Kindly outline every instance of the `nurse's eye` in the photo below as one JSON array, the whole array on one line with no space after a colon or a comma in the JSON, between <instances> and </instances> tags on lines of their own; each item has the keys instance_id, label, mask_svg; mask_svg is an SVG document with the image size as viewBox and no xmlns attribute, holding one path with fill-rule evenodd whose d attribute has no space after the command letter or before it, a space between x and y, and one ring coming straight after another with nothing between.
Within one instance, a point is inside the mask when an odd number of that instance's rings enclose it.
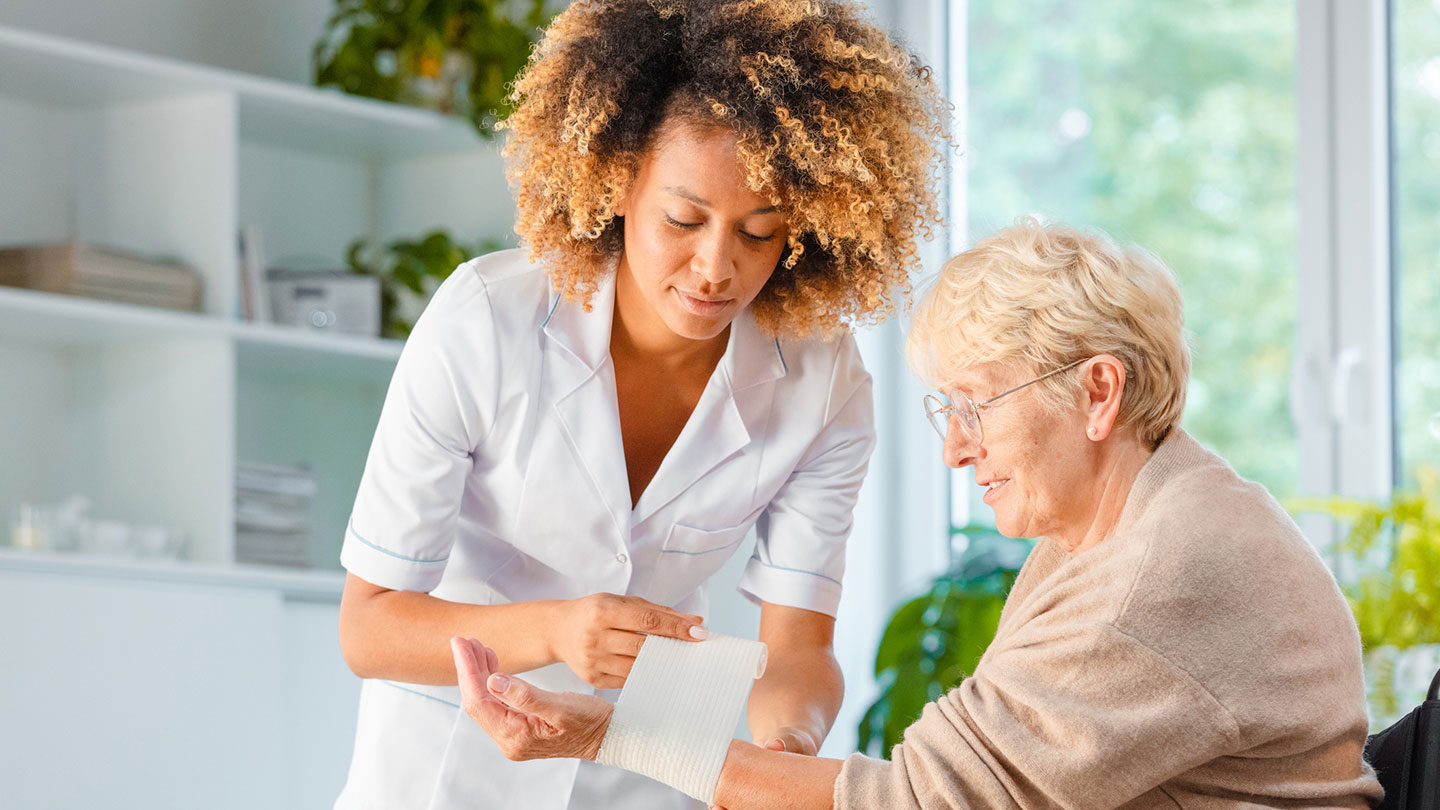
<instances>
[{"instance_id":1,"label":"nurse's eye","mask_svg":"<svg viewBox=\"0 0 1440 810\"><path fill-rule=\"evenodd\" d=\"M700 227L701 223L697 222L694 223L682 222L666 214L665 213L664 218L666 223L674 227L686 230L690 230Z\"/></svg>"},{"instance_id":2,"label":"nurse's eye","mask_svg":"<svg viewBox=\"0 0 1440 810\"><path fill-rule=\"evenodd\" d=\"M748 241L759 244L762 244L770 242L775 238L775 234L773 233L763 236L752 234L742 230L741 233L742 237Z\"/></svg>"}]
</instances>

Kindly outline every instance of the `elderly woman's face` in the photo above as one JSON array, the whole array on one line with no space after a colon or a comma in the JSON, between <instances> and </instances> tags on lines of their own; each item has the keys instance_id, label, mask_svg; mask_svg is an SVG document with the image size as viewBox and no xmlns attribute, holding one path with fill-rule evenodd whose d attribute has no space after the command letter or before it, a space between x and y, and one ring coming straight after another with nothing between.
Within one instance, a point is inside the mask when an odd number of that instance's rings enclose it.
<instances>
[{"instance_id":1,"label":"elderly woman's face","mask_svg":"<svg viewBox=\"0 0 1440 810\"><path fill-rule=\"evenodd\" d=\"M945 390L964 392L978 405L984 436L982 445L951 418L944 445L944 461L953 468L974 467L977 484L986 490L983 499L994 511L998 531L1009 537L1034 537L1054 535L1087 518L1082 502L1072 495L1084 491L1086 478L1097 474L1085 435L1085 417L1077 394L1076 407L1057 413L1044 406L1032 385L988 405L979 404L1036 376L1017 368L988 364L961 371Z\"/></svg>"},{"instance_id":2,"label":"elderly woman's face","mask_svg":"<svg viewBox=\"0 0 1440 810\"><path fill-rule=\"evenodd\" d=\"M737 155L735 134L722 129L700 127L681 123L673 125L646 154L628 196L616 211L624 216L624 255L621 268L671 332L694 340L718 336L763 288L772 275L787 244L786 217L765 198L746 187L743 170Z\"/></svg>"}]
</instances>

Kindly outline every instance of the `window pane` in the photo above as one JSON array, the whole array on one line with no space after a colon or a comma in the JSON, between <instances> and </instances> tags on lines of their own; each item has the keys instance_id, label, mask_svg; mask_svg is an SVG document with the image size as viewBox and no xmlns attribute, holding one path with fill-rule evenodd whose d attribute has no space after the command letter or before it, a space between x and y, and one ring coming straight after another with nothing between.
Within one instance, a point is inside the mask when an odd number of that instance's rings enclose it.
<instances>
[{"instance_id":1,"label":"window pane","mask_svg":"<svg viewBox=\"0 0 1440 810\"><path fill-rule=\"evenodd\" d=\"M1401 485L1415 487L1420 466L1440 467L1440 316L1440 221L1440 3L1435 0L1396 0L1393 6L1393 74L1396 247L1396 331L1397 455Z\"/></svg>"},{"instance_id":2,"label":"window pane","mask_svg":"<svg viewBox=\"0 0 1440 810\"><path fill-rule=\"evenodd\" d=\"M1297 491L1297 439L1286 407L1296 319L1295 89L1295 11L1293 3L1236 0L1186 4L1180 20L1175 5L1141 0L968 0L968 200L972 242L1028 213L1077 225L1100 227L1117 239L1151 248L1178 274L1185 299L1194 365L1183 426L1230 461L1245 476L1262 482L1281 498Z\"/></svg>"}]
</instances>

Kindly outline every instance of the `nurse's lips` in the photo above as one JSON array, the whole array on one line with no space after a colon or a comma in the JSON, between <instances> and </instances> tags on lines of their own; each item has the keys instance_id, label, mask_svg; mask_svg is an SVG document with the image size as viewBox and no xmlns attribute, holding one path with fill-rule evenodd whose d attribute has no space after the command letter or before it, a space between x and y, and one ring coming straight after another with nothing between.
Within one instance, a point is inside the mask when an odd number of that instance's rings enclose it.
<instances>
[{"instance_id":1,"label":"nurse's lips","mask_svg":"<svg viewBox=\"0 0 1440 810\"><path fill-rule=\"evenodd\" d=\"M721 313L728 307L732 300L727 298L714 299L690 295L677 289L676 292L683 307L692 314L703 317L712 317Z\"/></svg>"}]
</instances>

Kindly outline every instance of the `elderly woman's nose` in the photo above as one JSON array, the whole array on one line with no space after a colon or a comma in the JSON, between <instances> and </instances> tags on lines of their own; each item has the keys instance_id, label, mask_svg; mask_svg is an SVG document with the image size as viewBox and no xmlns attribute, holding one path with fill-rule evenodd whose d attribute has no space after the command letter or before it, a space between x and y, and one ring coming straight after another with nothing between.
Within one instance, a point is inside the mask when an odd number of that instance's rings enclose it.
<instances>
[{"instance_id":1,"label":"elderly woman's nose","mask_svg":"<svg viewBox=\"0 0 1440 810\"><path fill-rule=\"evenodd\" d=\"M943 448L943 459L947 466L958 469L975 463L983 452L983 448L978 445L967 430L953 418L949 420Z\"/></svg>"}]
</instances>

